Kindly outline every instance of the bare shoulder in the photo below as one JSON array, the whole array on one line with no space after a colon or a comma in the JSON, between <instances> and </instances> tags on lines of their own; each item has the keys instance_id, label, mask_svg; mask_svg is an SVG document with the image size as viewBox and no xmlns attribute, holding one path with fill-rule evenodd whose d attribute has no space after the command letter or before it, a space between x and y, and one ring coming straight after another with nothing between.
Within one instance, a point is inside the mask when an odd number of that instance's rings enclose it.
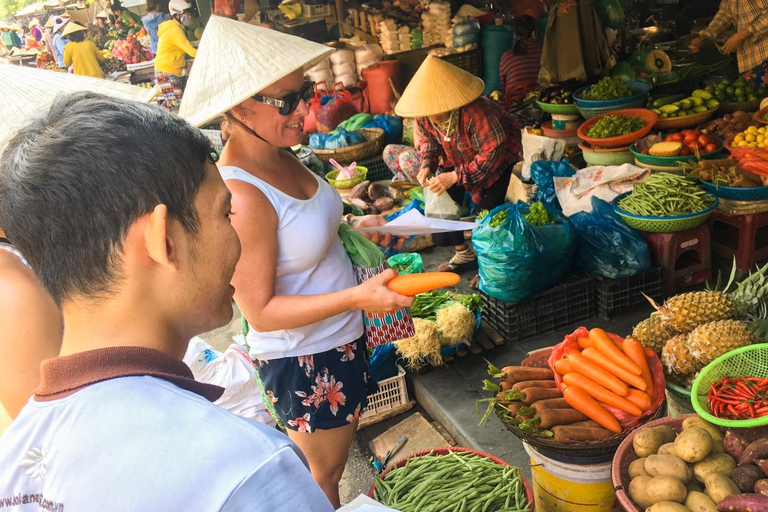
<instances>
[{"instance_id":1,"label":"bare shoulder","mask_svg":"<svg viewBox=\"0 0 768 512\"><path fill-rule=\"evenodd\" d=\"M36 277L33 271L21 262L18 257L8 251L0 250L0 311L5 315L15 316L24 311L35 314L30 308L56 308L54 301Z\"/></svg>"}]
</instances>

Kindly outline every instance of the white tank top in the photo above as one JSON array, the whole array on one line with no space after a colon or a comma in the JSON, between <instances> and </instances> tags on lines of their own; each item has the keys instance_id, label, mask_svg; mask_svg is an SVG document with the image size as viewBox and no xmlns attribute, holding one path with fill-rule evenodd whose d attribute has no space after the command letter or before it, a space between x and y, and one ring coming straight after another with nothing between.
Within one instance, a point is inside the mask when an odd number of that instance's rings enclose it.
<instances>
[{"instance_id":1,"label":"white tank top","mask_svg":"<svg viewBox=\"0 0 768 512\"><path fill-rule=\"evenodd\" d=\"M307 200L299 200L288 195L240 168L228 166L219 169L223 180L239 180L255 186L266 196L274 208L278 218L277 240L278 244L277 273L275 287L275 295L313 295L340 291L357 285L352 264L337 233L343 210L341 198L335 190L323 180L311 173L318 182L318 189L314 196ZM357 309L299 328L267 332L259 332L251 326L247 338L251 357L262 361L321 353L344 345L361 337L364 331L362 313Z\"/></svg>"}]
</instances>

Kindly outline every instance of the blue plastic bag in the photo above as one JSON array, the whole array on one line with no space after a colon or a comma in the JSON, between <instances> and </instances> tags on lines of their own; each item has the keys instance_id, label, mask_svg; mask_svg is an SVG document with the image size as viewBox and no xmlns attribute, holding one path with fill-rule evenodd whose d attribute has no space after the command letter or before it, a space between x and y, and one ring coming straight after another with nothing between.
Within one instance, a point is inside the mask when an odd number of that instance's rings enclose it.
<instances>
[{"instance_id":1,"label":"blue plastic bag","mask_svg":"<svg viewBox=\"0 0 768 512\"><path fill-rule=\"evenodd\" d=\"M472 242L478 258L481 290L492 297L505 302L517 302L529 296L554 286L570 272L576 250L576 234L567 219L557 209L547 208L549 215L556 223L537 227L532 226L522 217L529 212L529 206L522 202L516 204L506 203L492 210L472 232ZM491 227L490 222L496 214L504 210L508 211L506 219L497 227Z\"/></svg>"},{"instance_id":2,"label":"blue plastic bag","mask_svg":"<svg viewBox=\"0 0 768 512\"><path fill-rule=\"evenodd\" d=\"M373 119L364 124L362 128L379 128L385 130L385 136L386 144L395 144L401 141L403 130L402 119L397 117L378 114L373 117Z\"/></svg>"},{"instance_id":3,"label":"blue plastic bag","mask_svg":"<svg viewBox=\"0 0 768 512\"><path fill-rule=\"evenodd\" d=\"M310 148L314 149L323 150L325 149L325 145L330 136L331 135L320 133L316 133L311 135L310 134L309 143Z\"/></svg>"},{"instance_id":4,"label":"blue plastic bag","mask_svg":"<svg viewBox=\"0 0 768 512\"><path fill-rule=\"evenodd\" d=\"M615 279L625 278L649 270L652 264L649 249L645 240L638 232L628 226L615 212L612 206L602 199L592 197L591 201L593 209L592 213L580 212L571 216L570 220L576 229L579 239L579 246L576 256L576 266L588 272Z\"/></svg>"},{"instance_id":5,"label":"blue plastic bag","mask_svg":"<svg viewBox=\"0 0 768 512\"><path fill-rule=\"evenodd\" d=\"M371 372L371 376L374 381L378 382L382 380L396 376L398 374L397 363L398 356L396 351L396 347L391 343L376 346L373 350L369 360L369 364Z\"/></svg>"},{"instance_id":6,"label":"blue plastic bag","mask_svg":"<svg viewBox=\"0 0 768 512\"><path fill-rule=\"evenodd\" d=\"M549 209L555 209L562 213L562 209L556 196L553 177L572 177L576 172L566 158L558 162L552 162L540 160L533 162L530 169L531 177L534 182L538 187L538 201L542 202Z\"/></svg>"}]
</instances>

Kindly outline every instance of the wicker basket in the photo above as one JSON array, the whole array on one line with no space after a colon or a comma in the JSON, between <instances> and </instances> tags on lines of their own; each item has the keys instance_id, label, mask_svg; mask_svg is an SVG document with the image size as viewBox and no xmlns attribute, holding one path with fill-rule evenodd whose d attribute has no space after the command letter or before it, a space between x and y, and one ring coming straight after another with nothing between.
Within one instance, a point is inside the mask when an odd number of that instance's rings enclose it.
<instances>
[{"instance_id":1,"label":"wicker basket","mask_svg":"<svg viewBox=\"0 0 768 512\"><path fill-rule=\"evenodd\" d=\"M725 102L720 104L719 108L720 112L729 113L740 111L747 112L753 112L759 109L761 100L753 100L755 101L741 102Z\"/></svg>"},{"instance_id":2,"label":"wicker basket","mask_svg":"<svg viewBox=\"0 0 768 512\"><path fill-rule=\"evenodd\" d=\"M631 228L641 231L661 233L667 233L688 230L703 224L718 205L718 197L712 196L715 201L707 208L699 212L684 215L665 217L655 217L636 215L621 210L618 204L621 200L628 196L632 192L627 192L616 197L612 203L614 210L625 222Z\"/></svg>"},{"instance_id":3,"label":"wicker basket","mask_svg":"<svg viewBox=\"0 0 768 512\"><path fill-rule=\"evenodd\" d=\"M384 145L385 137L385 133L383 129L375 128L364 128L358 131L363 134L367 140L363 143L335 150L313 150L316 156L323 162L328 162L332 159L334 159L344 166L356 161L359 162L382 152Z\"/></svg>"},{"instance_id":4,"label":"wicker basket","mask_svg":"<svg viewBox=\"0 0 768 512\"><path fill-rule=\"evenodd\" d=\"M701 124L710 119L715 113L717 108L687 116L672 118L659 118L654 127L655 129L662 130L687 128Z\"/></svg>"}]
</instances>

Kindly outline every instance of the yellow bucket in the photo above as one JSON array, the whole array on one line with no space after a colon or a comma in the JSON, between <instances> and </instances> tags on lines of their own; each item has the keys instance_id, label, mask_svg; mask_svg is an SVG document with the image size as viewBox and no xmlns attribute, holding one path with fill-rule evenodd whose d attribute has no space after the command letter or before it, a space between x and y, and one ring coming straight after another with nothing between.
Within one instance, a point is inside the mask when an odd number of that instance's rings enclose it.
<instances>
[{"instance_id":1,"label":"yellow bucket","mask_svg":"<svg viewBox=\"0 0 768 512\"><path fill-rule=\"evenodd\" d=\"M530 457L533 491L535 499L535 511L542 512L620 512L623 511L616 498L611 479L611 462L581 465L562 462L548 458L524 443L525 449Z\"/></svg>"}]
</instances>

